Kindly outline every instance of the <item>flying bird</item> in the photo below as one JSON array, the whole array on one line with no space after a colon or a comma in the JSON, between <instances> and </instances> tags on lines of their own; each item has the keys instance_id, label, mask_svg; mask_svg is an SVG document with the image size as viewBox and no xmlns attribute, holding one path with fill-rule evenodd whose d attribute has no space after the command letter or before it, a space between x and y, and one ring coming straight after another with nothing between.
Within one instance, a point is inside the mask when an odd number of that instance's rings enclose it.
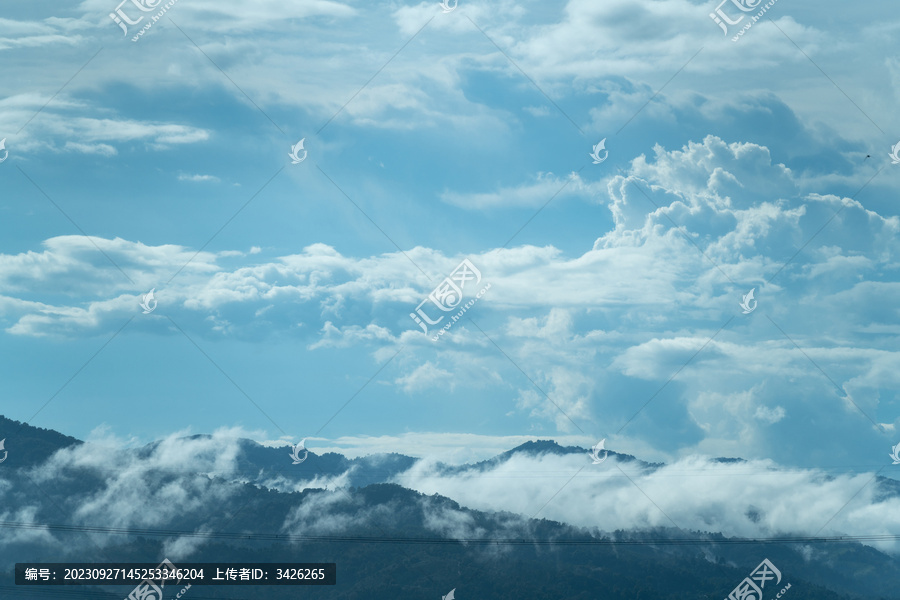
<instances>
[{"instance_id":1,"label":"flying bird","mask_svg":"<svg viewBox=\"0 0 900 600\"><path fill-rule=\"evenodd\" d=\"M446 596L442 596L442 600L455 600L455 594L454 596L455 589L454 587Z\"/></svg>"}]
</instances>

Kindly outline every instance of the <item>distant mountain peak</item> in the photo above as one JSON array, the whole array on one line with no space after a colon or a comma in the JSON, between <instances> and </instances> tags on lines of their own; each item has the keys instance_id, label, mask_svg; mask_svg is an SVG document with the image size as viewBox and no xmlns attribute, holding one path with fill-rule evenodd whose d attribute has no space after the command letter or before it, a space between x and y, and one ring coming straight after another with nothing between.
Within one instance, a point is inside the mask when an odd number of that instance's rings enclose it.
<instances>
[{"instance_id":1,"label":"distant mountain peak","mask_svg":"<svg viewBox=\"0 0 900 600\"><path fill-rule=\"evenodd\" d=\"M10 453L4 466L10 468L35 466L44 462L57 451L61 449L82 444L81 440L62 434L54 430L36 427L29 424L9 419L0 414L0 439L6 439L5 450Z\"/></svg>"},{"instance_id":2,"label":"distant mountain peak","mask_svg":"<svg viewBox=\"0 0 900 600\"><path fill-rule=\"evenodd\" d=\"M541 453L570 454L570 448L563 447L553 440L539 440L534 441L528 441L508 451L511 454L520 452L534 454Z\"/></svg>"}]
</instances>

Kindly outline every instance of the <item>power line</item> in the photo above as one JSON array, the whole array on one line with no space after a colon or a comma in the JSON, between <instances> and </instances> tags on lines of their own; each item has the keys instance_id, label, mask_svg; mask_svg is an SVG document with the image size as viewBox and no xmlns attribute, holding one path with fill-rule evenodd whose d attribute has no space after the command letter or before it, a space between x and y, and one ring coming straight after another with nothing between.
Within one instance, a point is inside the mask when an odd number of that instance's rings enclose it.
<instances>
[{"instance_id":1,"label":"power line","mask_svg":"<svg viewBox=\"0 0 900 600\"><path fill-rule=\"evenodd\" d=\"M61 597L77 599L84 598L95 600L99 597L106 597L112 600L121 600L123 595L101 590L65 589L71 587L79 587L81 586L61 586L34 587L30 586L0 586L0 599L5 598L5 594L9 594L13 597L17 597L23 593L34 597L50 597L57 598ZM192 590L189 597L193 600L235 600L235 597L201 596L196 596Z\"/></svg>"},{"instance_id":2,"label":"power line","mask_svg":"<svg viewBox=\"0 0 900 600\"><path fill-rule=\"evenodd\" d=\"M103 533L117 535L156 537L167 537L171 536L287 542L352 543L377 543L423 545L501 545L505 546L528 545L569 546L650 545L701 545L710 544L733 545L776 544L809 544L818 543L891 541L900 539L900 534L840 536L793 536L766 538L729 538L725 539L697 538L668 539L664 538L632 539L551 539L499 538L420 538L364 536L312 536L281 534L227 532L212 532L208 533L192 531L156 529L135 529L8 522L0 522L0 527L15 529L40 529L63 532Z\"/></svg>"}]
</instances>

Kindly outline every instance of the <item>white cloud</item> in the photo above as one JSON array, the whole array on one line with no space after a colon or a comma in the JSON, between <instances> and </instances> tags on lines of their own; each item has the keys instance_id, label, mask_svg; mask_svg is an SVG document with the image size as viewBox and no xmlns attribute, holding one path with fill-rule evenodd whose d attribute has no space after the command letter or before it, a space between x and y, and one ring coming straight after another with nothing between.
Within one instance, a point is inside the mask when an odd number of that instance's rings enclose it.
<instances>
[{"instance_id":1,"label":"white cloud","mask_svg":"<svg viewBox=\"0 0 900 600\"><path fill-rule=\"evenodd\" d=\"M778 422L784 418L786 414L785 408L778 406L771 408L764 406L758 406L755 415L756 418L769 424L773 424Z\"/></svg>"},{"instance_id":2,"label":"white cloud","mask_svg":"<svg viewBox=\"0 0 900 600\"><path fill-rule=\"evenodd\" d=\"M554 402L522 380L511 385L502 381L510 363L467 321L434 344L407 317L443 275L452 271L461 258L423 247L356 258L325 244L311 244L300 252L255 262L260 256L237 251L198 254L180 245L152 246L125 240L64 236L47 240L44 251L0 256L0 316L7 331L20 335L71 335L109 331L137 310L139 294L157 286L158 297L186 327L223 337L297 335L312 349L362 347L383 363L403 345L416 345L415 359L401 358L391 383L413 396L438 388L455 395L470 390L504 394L517 412L567 432L574 426L606 430L631 418L633 402L617 402L610 389L650 388L645 397L674 377L666 404L699 436L680 448L656 449L664 456L691 451L739 454L771 438L777 428L806 418L813 405L809 394L827 394L841 418L861 419L854 402L869 416L891 424L898 354L870 336L892 331L898 315L876 298L895 296L899 222L846 197L800 192L792 171L773 162L769 150L756 144L729 143L712 136L675 150L656 147L653 158L637 157L630 170L609 180L610 207L616 228L599 232L594 246L573 257L550 245L494 249L468 255L492 289L474 308L491 323L488 335ZM740 316L738 301L753 286L760 306L751 316ZM63 282L71 297L40 303L27 294L58 289ZM97 250L95 243L139 285L136 291ZM169 287L158 283L191 261ZM830 338L817 335L819 322L829 322ZM789 380L804 381L803 394L792 391ZM792 337L767 326L766 315ZM429 281L410 264L410 260L434 277ZM463 380L450 376L461 369L471 375ZM878 274L879 281L860 281L864 274ZM766 282L793 256L775 280ZM815 365L838 384L836 390ZM832 229L846 244L828 236Z\"/></svg>"},{"instance_id":3,"label":"white cloud","mask_svg":"<svg viewBox=\"0 0 900 600\"><path fill-rule=\"evenodd\" d=\"M99 522L111 527L155 527L170 523L175 519L191 513L204 514L209 506L221 504L237 492L237 486L209 477L205 473L227 478L234 474L239 447L236 441L249 433L240 429L219 429L210 436L187 438L184 432L177 432L160 441L147 452L138 453L124 449L126 442L113 438L104 428L98 428L85 443L57 451L44 465L34 469L30 476L36 483L60 485L80 472L86 471L103 480L103 485L93 488L88 495L69 499L75 524L93 525ZM197 547L199 542L188 543L181 540L179 548ZM185 465L190 465L190 475L185 475ZM174 480L166 475L177 474Z\"/></svg>"},{"instance_id":4,"label":"white cloud","mask_svg":"<svg viewBox=\"0 0 900 600\"><path fill-rule=\"evenodd\" d=\"M565 198L578 197L593 201L602 194L603 188L599 183L585 182L576 172L564 177L559 177L549 173L538 173L534 181L518 186L503 188L495 192L475 193L466 193L446 191L441 194L442 202L469 209L487 209L501 207L520 207L535 208L543 206L552 199L557 202Z\"/></svg>"},{"instance_id":5,"label":"white cloud","mask_svg":"<svg viewBox=\"0 0 900 600\"><path fill-rule=\"evenodd\" d=\"M65 145L65 149L69 149L86 154L97 154L103 156L114 156L118 154L118 151L114 147L107 144L86 144L68 141Z\"/></svg>"},{"instance_id":6,"label":"white cloud","mask_svg":"<svg viewBox=\"0 0 900 600\"><path fill-rule=\"evenodd\" d=\"M754 538L789 535L876 534L900 530L900 497L881 498L870 473L832 475L815 469L785 469L767 460L725 463L691 455L656 470L645 469L636 464L611 457L601 465L590 465L586 454L532 456L517 453L508 460L485 469L450 474L439 471L435 463L422 460L396 480L426 495L436 493L447 496L468 508L491 511L509 511L529 517L543 518L606 531L676 526L686 530L722 532L726 536ZM456 532L468 531L465 520L456 521L446 516L434 524ZM897 551L900 547L895 540L872 544L882 550Z\"/></svg>"},{"instance_id":7,"label":"white cloud","mask_svg":"<svg viewBox=\"0 0 900 600\"><path fill-rule=\"evenodd\" d=\"M396 379L395 383L400 386L408 393L418 392L432 388L440 388L447 387L452 391L455 387L455 378L452 372L440 368L428 361L427 361L408 374Z\"/></svg>"},{"instance_id":8,"label":"white cloud","mask_svg":"<svg viewBox=\"0 0 900 600\"><path fill-rule=\"evenodd\" d=\"M552 113L549 108L545 106L527 106L522 109L524 110L533 116L538 117L544 117L548 116Z\"/></svg>"},{"instance_id":9,"label":"white cloud","mask_svg":"<svg viewBox=\"0 0 900 600\"><path fill-rule=\"evenodd\" d=\"M203 182L218 182L221 180L217 177L212 175L207 175L195 174L191 175L183 174L179 174L178 179L180 181Z\"/></svg>"},{"instance_id":10,"label":"white cloud","mask_svg":"<svg viewBox=\"0 0 900 600\"><path fill-rule=\"evenodd\" d=\"M78 46L84 42L83 36L67 33L54 26L52 19L48 19L44 22L15 20L11 19L0 18L0 51L25 48L34 48L57 45Z\"/></svg>"},{"instance_id":11,"label":"white cloud","mask_svg":"<svg viewBox=\"0 0 900 600\"><path fill-rule=\"evenodd\" d=\"M210 138L210 131L188 125L104 116L110 111L76 99L68 98L64 93L55 97L40 95L32 93L24 93L7 97L0 101L0 126L13 131L19 130L24 122L29 124L20 135L9 136L8 144L17 148L21 152L37 152L43 149L58 147L66 150L112 156L119 152L112 144L142 142L150 149L164 150L176 145L189 144L205 141ZM73 115L72 112L93 113L92 116Z\"/></svg>"}]
</instances>

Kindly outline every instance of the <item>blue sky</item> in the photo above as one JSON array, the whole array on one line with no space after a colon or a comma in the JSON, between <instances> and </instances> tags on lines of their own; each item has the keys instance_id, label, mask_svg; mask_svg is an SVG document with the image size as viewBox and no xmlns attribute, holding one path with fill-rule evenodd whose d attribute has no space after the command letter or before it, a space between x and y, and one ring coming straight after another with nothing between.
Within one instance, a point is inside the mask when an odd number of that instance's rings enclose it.
<instances>
[{"instance_id":1,"label":"blue sky","mask_svg":"<svg viewBox=\"0 0 900 600\"><path fill-rule=\"evenodd\" d=\"M485 457L529 439L549 438L586 447L605 437L609 448L661 462L696 455L768 459L787 466L874 471L888 464L900 415L897 307L900 167L888 155L900 138L900 57L891 3L877 0L863 11L843 3L781 0L736 43L709 19L715 2L465 2L446 14L437 3L179 1L135 43L109 17L115 2L87 0L67 8L41 1L6 6L0 24L3 82L0 129L10 155L0 166L0 366L2 415L84 438L100 425L117 437L146 442L179 431L242 427L263 441L308 439L311 451L390 452L463 460ZM433 343L408 315L466 257L492 287L448 333ZM293 165L287 153L303 137L308 159ZM738 303L752 287L759 307L744 315ZM595 165L588 153L604 138L609 158ZM144 315L138 302L153 287L158 307ZM130 2L121 9L135 18L142 13Z\"/></svg>"}]
</instances>

